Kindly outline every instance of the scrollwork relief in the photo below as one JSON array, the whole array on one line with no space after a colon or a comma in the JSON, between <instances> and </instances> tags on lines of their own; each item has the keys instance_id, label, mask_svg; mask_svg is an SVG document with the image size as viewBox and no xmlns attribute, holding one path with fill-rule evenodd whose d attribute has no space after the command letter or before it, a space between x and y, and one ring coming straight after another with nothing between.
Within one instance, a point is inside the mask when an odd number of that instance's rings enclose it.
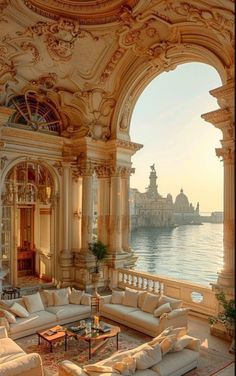
<instances>
[{"instance_id":1,"label":"scrollwork relief","mask_svg":"<svg viewBox=\"0 0 236 376\"><path fill-rule=\"evenodd\" d=\"M177 4L172 2L168 2L165 8L165 11L172 11L178 15L186 17L187 21L197 23L206 27L216 32L221 39L223 35L228 41L233 42L233 33L234 27L233 14L229 11L224 10L223 12L218 8L202 9L191 4L184 2L178 2ZM227 14L227 17L224 16Z\"/></svg>"}]
</instances>

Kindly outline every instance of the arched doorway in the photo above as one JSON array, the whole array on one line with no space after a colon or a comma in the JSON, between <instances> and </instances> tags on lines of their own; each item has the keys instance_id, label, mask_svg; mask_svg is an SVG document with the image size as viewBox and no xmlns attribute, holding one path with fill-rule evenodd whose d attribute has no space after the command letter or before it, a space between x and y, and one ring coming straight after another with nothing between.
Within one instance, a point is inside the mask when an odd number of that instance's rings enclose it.
<instances>
[{"instance_id":1,"label":"arched doorway","mask_svg":"<svg viewBox=\"0 0 236 376\"><path fill-rule=\"evenodd\" d=\"M54 263L52 255L53 251L53 241L55 232L54 225L54 215L55 185L51 171L41 163L29 160L23 160L12 167L6 175L3 186L2 203L2 254L3 266L8 272L5 280L5 284L22 285L37 277L48 282L52 281L53 275Z\"/></svg>"}]
</instances>

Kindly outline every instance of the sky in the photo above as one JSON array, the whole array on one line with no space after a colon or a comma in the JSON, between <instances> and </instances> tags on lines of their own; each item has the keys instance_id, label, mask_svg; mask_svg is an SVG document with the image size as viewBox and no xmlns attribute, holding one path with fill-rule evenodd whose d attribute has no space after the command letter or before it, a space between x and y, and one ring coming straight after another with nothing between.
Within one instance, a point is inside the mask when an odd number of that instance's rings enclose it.
<instances>
[{"instance_id":1,"label":"sky","mask_svg":"<svg viewBox=\"0 0 236 376\"><path fill-rule=\"evenodd\" d=\"M181 188L195 208L199 201L201 212L223 211L223 164L215 153L215 148L221 147L222 132L201 118L201 114L215 110L219 107L215 98L210 95L209 91L222 85L220 77L216 70L212 67L201 63L187 63L179 66L173 71L163 73L157 77L147 86L138 99L132 115L130 132L131 141L143 144L143 148L132 157L132 167L136 168L130 182L131 188L136 188L142 193L149 184L150 167L154 162L157 175L158 192L164 197L170 192L174 201Z\"/></svg>"}]
</instances>

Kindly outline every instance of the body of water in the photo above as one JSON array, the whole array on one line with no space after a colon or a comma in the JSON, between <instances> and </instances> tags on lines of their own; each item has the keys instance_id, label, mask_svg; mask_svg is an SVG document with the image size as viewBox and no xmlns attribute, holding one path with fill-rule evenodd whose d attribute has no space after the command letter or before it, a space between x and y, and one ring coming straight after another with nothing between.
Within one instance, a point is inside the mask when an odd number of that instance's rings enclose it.
<instances>
[{"instance_id":1,"label":"body of water","mask_svg":"<svg viewBox=\"0 0 236 376\"><path fill-rule=\"evenodd\" d=\"M162 276L166 276L171 278L188 281L210 287L209 283L215 283L218 277L217 273L223 268L223 224L204 223L203 225L185 225L170 229L142 228L131 233L131 246L138 258L135 269L136 270L142 271Z\"/></svg>"}]
</instances>

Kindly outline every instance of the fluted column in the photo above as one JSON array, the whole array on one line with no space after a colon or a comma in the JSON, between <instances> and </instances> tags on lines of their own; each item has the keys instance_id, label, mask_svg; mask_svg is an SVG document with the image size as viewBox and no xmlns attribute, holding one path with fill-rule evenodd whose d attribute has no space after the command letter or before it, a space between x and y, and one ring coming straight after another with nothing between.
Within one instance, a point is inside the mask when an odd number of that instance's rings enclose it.
<instances>
[{"instance_id":1,"label":"fluted column","mask_svg":"<svg viewBox=\"0 0 236 376\"><path fill-rule=\"evenodd\" d=\"M71 190L72 182L72 172L71 168L70 163L65 162L63 165L62 196L62 246L63 248L60 254L61 274L62 281L63 285L70 284L74 277L72 268L73 266L73 254L71 250L71 227L72 223L71 219L72 203L71 204L72 194Z\"/></svg>"},{"instance_id":2,"label":"fluted column","mask_svg":"<svg viewBox=\"0 0 236 376\"><path fill-rule=\"evenodd\" d=\"M109 220L110 198L110 177L109 170L104 166L96 168L96 172L98 177L98 208L97 227L98 239L104 243L102 244L108 245L109 241Z\"/></svg>"},{"instance_id":3,"label":"fluted column","mask_svg":"<svg viewBox=\"0 0 236 376\"><path fill-rule=\"evenodd\" d=\"M121 206L121 167L116 167L112 169L110 192L110 225L109 248L112 253L120 253L122 248L121 225L121 215L122 211Z\"/></svg>"},{"instance_id":4,"label":"fluted column","mask_svg":"<svg viewBox=\"0 0 236 376\"><path fill-rule=\"evenodd\" d=\"M132 171L133 170L129 168L125 168L123 171L122 176L122 247L124 251L129 252L130 252L130 201L129 197L130 187L130 175Z\"/></svg>"},{"instance_id":5,"label":"fluted column","mask_svg":"<svg viewBox=\"0 0 236 376\"><path fill-rule=\"evenodd\" d=\"M222 108L203 115L202 116L205 120L212 123L213 125L221 130L223 134L223 139L221 140L222 148L216 149L216 155L222 158L224 165L224 238L223 242L224 248L224 261L223 268L219 274L217 284L214 288L218 289L222 289L230 296L234 296L235 270L235 200L234 171L235 165L234 161L235 139L234 108L234 81L232 80L223 86L209 92L217 99L218 103Z\"/></svg>"},{"instance_id":6,"label":"fluted column","mask_svg":"<svg viewBox=\"0 0 236 376\"><path fill-rule=\"evenodd\" d=\"M90 166L85 167L83 172L82 189L82 231L81 248L82 253L86 253L88 249L88 243L92 241L93 219L93 175L94 169Z\"/></svg>"},{"instance_id":7,"label":"fluted column","mask_svg":"<svg viewBox=\"0 0 236 376\"><path fill-rule=\"evenodd\" d=\"M77 177L73 179L72 188L72 198L73 196L72 205L72 213L73 217L72 224L72 249L74 252L78 252L81 247L81 216L82 212L81 207L82 179L79 177Z\"/></svg>"}]
</instances>

